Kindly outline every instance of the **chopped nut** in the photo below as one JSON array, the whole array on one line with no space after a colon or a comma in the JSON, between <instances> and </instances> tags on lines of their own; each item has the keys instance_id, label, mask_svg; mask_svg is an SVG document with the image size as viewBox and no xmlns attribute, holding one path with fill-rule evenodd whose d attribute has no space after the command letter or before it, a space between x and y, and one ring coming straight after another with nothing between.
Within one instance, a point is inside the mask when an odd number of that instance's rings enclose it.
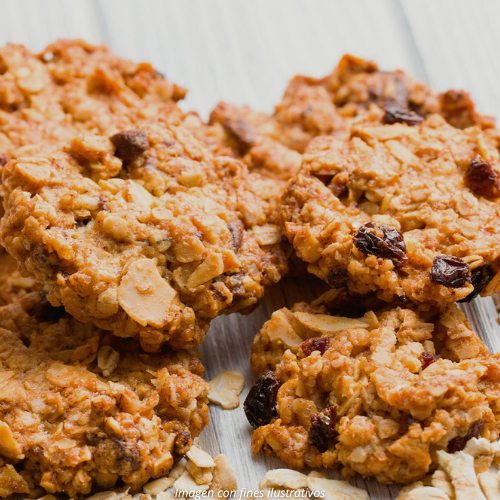
<instances>
[{"instance_id":1,"label":"chopped nut","mask_svg":"<svg viewBox=\"0 0 500 500\"><path fill-rule=\"evenodd\" d=\"M440 470L436 470L432 476L431 482L433 486L442 490L452 500L455 498L454 490L452 485L447 475L444 471Z\"/></svg>"},{"instance_id":2,"label":"chopped nut","mask_svg":"<svg viewBox=\"0 0 500 500\"><path fill-rule=\"evenodd\" d=\"M402 497L400 498L398 495L398 500L451 500L445 492L438 488L426 486L422 486L411 490Z\"/></svg>"},{"instance_id":3,"label":"chopped nut","mask_svg":"<svg viewBox=\"0 0 500 500\"><path fill-rule=\"evenodd\" d=\"M173 485L176 479L172 477L164 477L159 479L152 481L143 487L143 491L147 494L153 495L157 495L160 493L165 491Z\"/></svg>"},{"instance_id":4,"label":"chopped nut","mask_svg":"<svg viewBox=\"0 0 500 500\"><path fill-rule=\"evenodd\" d=\"M364 319L354 319L343 317L332 316L323 314L314 314L303 312L295 312L294 315L299 322L307 328L320 332L332 332L339 331L351 328L365 328L369 325Z\"/></svg>"},{"instance_id":5,"label":"chopped nut","mask_svg":"<svg viewBox=\"0 0 500 500\"><path fill-rule=\"evenodd\" d=\"M205 283L218 276L224 272L224 261L222 255L218 253L212 253L201 263L197 266L195 270L190 276L187 282L187 288L194 288Z\"/></svg>"},{"instance_id":6,"label":"chopped nut","mask_svg":"<svg viewBox=\"0 0 500 500\"><path fill-rule=\"evenodd\" d=\"M122 278L118 290L118 299L120 304L129 316L143 326L150 325L154 327L160 328L166 325L170 318L170 313L171 307L177 299L177 293L166 280L161 277L157 267L152 259L140 259L131 263L128 267L126 274Z\"/></svg>"},{"instance_id":7,"label":"chopped nut","mask_svg":"<svg viewBox=\"0 0 500 500\"><path fill-rule=\"evenodd\" d=\"M494 474L494 473L487 472L478 475L479 484L484 494L488 500L500 500L500 477L498 473Z\"/></svg>"},{"instance_id":8,"label":"chopped nut","mask_svg":"<svg viewBox=\"0 0 500 500\"><path fill-rule=\"evenodd\" d=\"M303 340L295 331L286 316L282 310L278 310L273 313L271 319L266 325L267 326L266 331L271 341L281 340L287 348L292 348L301 344Z\"/></svg>"},{"instance_id":9,"label":"chopped nut","mask_svg":"<svg viewBox=\"0 0 500 500\"><path fill-rule=\"evenodd\" d=\"M22 450L20 445L17 442L8 424L4 422L0 421L0 453L5 456L9 458L15 459L19 459L23 458Z\"/></svg>"},{"instance_id":10,"label":"chopped nut","mask_svg":"<svg viewBox=\"0 0 500 500\"><path fill-rule=\"evenodd\" d=\"M253 229L254 234L257 241L260 245L272 245L278 243L281 237L281 231L279 227L275 225L269 224L261 226L255 226Z\"/></svg>"},{"instance_id":11,"label":"chopped nut","mask_svg":"<svg viewBox=\"0 0 500 500\"><path fill-rule=\"evenodd\" d=\"M102 370L102 375L107 377L118 367L120 357L119 353L109 346L104 346L99 349L98 353L97 358L98 367Z\"/></svg>"},{"instance_id":12,"label":"chopped nut","mask_svg":"<svg viewBox=\"0 0 500 500\"><path fill-rule=\"evenodd\" d=\"M313 492L323 493L325 495L323 498L331 500L369 500L368 494L366 491L351 485L345 481L332 480L308 476L307 479L307 487Z\"/></svg>"},{"instance_id":13,"label":"chopped nut","mask_svg":"<svg viewBox=\"0 0 500 500\"><path fill-rule=\"evenodd\" d=\"M484 500L485 498L480 489L474 468L474 458L462 451L452 454L450 454L440 449L437 453L439 465L443 468L451 479L457 499L478 500Z\"/></svg>"},{"instance_id":14,"label":"chopped nut","mask_svg":"<svg viewBox=\"0 0 500 500\"><path fill-rule=\"evenodd\" d=\"M267 479L267 483L271 486L282 487L291 489L307 488L307 476L297 471L286 469L276 469L267 472L265 478Z\"/></svg>"},{"instance_id":15,"label":"chopped nut","mask_svg":"<svg viewBox=\"0 0 500 500\"><path fill-rule=\"evenodd\" d=\"M208 397L209 401L220 405L225 409L233 409L238 407L240 403L239 396L243 389L245 384L243 373L239 371L222 371L214 379L210 381L211 391Z\"/></svg>"},{"instance_id":16,"label":"chopped nut","mask_svg":"<svg viewBox=\"0 0 500 500\"><path fill-rule=\"evenodd\" d=\"M215 467L215 463L212 457L206 452L194 444L186 454L186 457L196 464L199 468L210 468Z\"/></svg>"},{"instance_id":17,"label":"chopped nut","mask_svg":"<svg viewBox=\"0 0 500 500\"><path fill-rule=\"evenodd\" d=\"M189 495L194 493L208 490L209 486L204 484L199 486L192 477L187 471L184 471L182 475L174 482L174 487L177 495L184 493Z\"/></svg>"},{"instance_id":18,"label":"chopped nut","mask_svg":"<svg viewBox=\"0 0 500 500\"><path fill-rule=\"evenodd\" d=\"M213 479L209 490L214 492L214 496L215 498L219 497L218 492L230 491L229 492L237 491L238 487L237 483L236 472L234 468L230 463L226 455L222 454L216 456L214 460L216 465L213 471Z\"/></svg>"},{"instance_id":19,"label":"chopped nut","mask_svg":"<svg viewBox=\"0 0 500 500\"><path fill-rule=\"evenodd\" d=\"M190 459L187 463L186 468L197 484L210 484L213 478L212 469L210 468L203 468L199 467L193 462Z\"/></svg>"}]
</instances>

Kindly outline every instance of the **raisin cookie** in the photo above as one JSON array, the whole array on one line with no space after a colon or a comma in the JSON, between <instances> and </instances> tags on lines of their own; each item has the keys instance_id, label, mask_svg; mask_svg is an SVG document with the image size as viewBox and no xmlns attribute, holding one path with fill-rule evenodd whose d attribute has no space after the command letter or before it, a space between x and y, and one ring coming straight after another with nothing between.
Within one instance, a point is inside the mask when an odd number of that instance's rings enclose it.
<instances>
[{"instance_id":1,"label":"raisin cookie","mask_svg":"<svg viewBox=\"0 0 500 500\"><path fill-rule=\"evenodd\" d=\"M50 288L49 300L55 305L61 305L80 322L91 322L122 337L139 336L144 350L157 351L164 342L177 349L192 348L200 344L212 318L221 313L248 312L254 308L268 286L277 282L286 271L286 258L280 246L281 232L277 225L270 223L271 207L266 197L271 197L267 183L257 174L250 174L242 163L227 157L214 157L185 129L174 124L150 124L138 129L121 131L110 138L88 134L76 137L63 149L49 154L12 160L5 166L3 191L6 214L2 220L1 242L16 259L23 275L33 277Z\"/></svg>"},{"instance_id":2,"label":"raisin cookie","mask_svg":"<svg viewBox=\"0 0 500 500\"><path fill-rule=\"evenodd\" d=\"M332 290L310 305L298 303L292 310L284 309L276 311L257 336L252 347L252 369L261 375L243 405L248 419L255 428L251 450L277 454L288 466L296 469L343 466L344 477L357 473L384 483L408 483L419 479L436 466L436 450L459 451L471 437L483 437L491 441L498 439L500 428L500 358L490 354L471 328L463 313L455 307L442 314L434 312L418 313L413 310L390 306L355 317L337 316L329 313L332 307L337 308L339 292Z\"/></svg>"},{"instance_id":3,"label":"raisin cookie","mask_svg":"<svg viewBox=\"0 0 500 500\"><path fill-rule=\"evenodd\" d=\"M351 293L365 295L373 292L386 301L413 302L423 307L434 306L444 307L459 300L470 300L479 294L490 295L500 288L500 234L498 230L500 207L498 200L500 193L499 154L492 140L477 126L462 131L447 124L441 116L434 114L425 120L410 111L398 116L395 124L384 124L387 114L376 112L352 126L352 139L346 142L328 136L315 139L304 156L301 172L291 180L282 199L281 214L286 234L300 258L309 264L308 270L336 288L347 287Z\"/></svg>"},{"instance_id":4,"label":"raisin cookie","mask_svg":"<svg viewBox=\"0 0 500 500\"><path fill-rule=\"evenodd\" d=\"M208 423L208 384L202 379L203 369L196 351L165 352L154 354L143 354L136 339L121 339L91 325L82 324L66 314L63 308L51 306L42 291L23 296L17 303L0 308L0 390L2 402L0 410L0 496L7 497L16 493L24 493L36 498L48 493L66 493L71 497L109 489L121 483L135 492L150 479L166 475L178 459L189 450L193 440Z\"/></svg>"}]
</instances>

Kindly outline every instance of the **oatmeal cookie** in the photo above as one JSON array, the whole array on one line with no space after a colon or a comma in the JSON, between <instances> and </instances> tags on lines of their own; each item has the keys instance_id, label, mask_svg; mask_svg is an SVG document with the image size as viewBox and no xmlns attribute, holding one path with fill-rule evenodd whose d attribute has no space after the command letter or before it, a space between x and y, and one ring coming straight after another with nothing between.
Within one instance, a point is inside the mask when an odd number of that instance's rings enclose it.
<instances>
[{"instance_id":1,"label":"oatmeal cookie","mask_svg":"<svg viewBox=\"0 0 500 500\"><path fill-rule=\"evenodd\" d=\"M156 352L164 342L176 349L192 348L200 344L212 318L221 313L248 312L254 308L268 286L277 282L286 271L286 258L280 246L281 232L277 225L269 223L271 207L266 182L256 174L250 174L242 163L227 157L214 157L185 128L166 122L162 125L144 123L143 128L122 131L110 137L87 135L78 136L62 149L44 156L28 157L10 161L5 168L2 190L6 212L1 225L1 242L16 259L23 275L33 277L50 288L49 300L55 305L61 305L80 322L91 322L122 337L139 336L144 350Z\"/></svg>"},{"instance_id":2,"label":"oatmeal cookie","mask_svg":"<svg viewBox=\"0 0 500 500\"><path fill-rule=\"evenodd\" d=\"M250 168L280 180L289 178L297 173L301 156L312 139L321 135L331 135L341 140L348 140L353 119L375 110L387 110L397 114L408 110L424 117L432 113L439 113L452 125L459 128L479 126L500 146L500 136L495 119L478 113L472 100L466 92L452 90L436 95L427 85L417 82L400 70L389 72L381 71L375 63L346 55L330 75L320 79L298 75L290 81L282 99L272 115L254 111L247 107L238 107L222 102L212 112L208 126L198 124L197 134L214 153L242 158Z\"/></svg>"},{"instance_id":3,"label":"oatmeal cookie","mask_svg":"<svg viewBox=\"0 0 500 500\"><path fill-rule=\"evenodd\" d=\"M23 296L17 303L0 308L0 390L2 403L0 409L0 496L6 497L15 493L27 493L31 497L51 493L66 493L71 497L111 488L122 483L135 492L150 479L164 476L181 456L189 450L193 439L208 423L207 395L210 387L202 378L203 370L197 351L164 352L155 354L143 354L136 339L121 339L91 325L82 324L66 314L63 308L51 306L42 291Z\"/></svg>"},{"instance_id":4,"label":"oatmeal cookie","mask_svg":"<svg viewBox=\"0 0 500 500\"><path fill-rule=\"evenodd\" d=\"M413 114L392 125L380 123L384 115L377 112L352 126L353 139L346 142L330 137L317 138L310 145L299 174L291 180L282 199L281 214L286 234L300 258L309 263L309 271L323 279L336 288L347 287L352 293L365 294L376 292L381 299L388 301L410 301L424 307L435 306L444 307L459 300L470 300L477 295L491 295L500 288L500 235L498 231L500 212L498 198L500 194L499 153L492 141L477 126L461 131L449 125L437 114L413 122Z\"/></svg>"},{"instance_id":5,"label":"oatmeal cookie","mask_svg":"<svg viewBox=\"0 0 500 500\"><path fill-rule=\"evenodd\" d=\"M137 63L119 58L104 46L95 46L80 40L60 40L48 46L41 54L34 54L22 45L9 44L0 48L0 165L4 165L10 157L29 156L65 143L79 133L86 131L111 135L120 129L129 128L140 120L156 116L160 117L180 111L174 103L185 96L185 90L169 82L148 63Z\"/></svg>"},{"instance_id":6,"label":"oatmeal cookie","mask_svg":"<svg viewBox=\"0 0 500 500\"><path fill-rule=\"evenodd\" d=\"M332 290L310 305L298 303L292 310L284 309L275 312L256 337L252 349L252 368L261 376L247 398L244 407L248 419L255 428L251 449L256 453L261 450L278 455L288 466L298 469L342 466L345 477L356 472L384 483L407 483L415 481L437 466L436 451L445 450L452 453L464 448L469 439L482 437L492 441L498 439L500 428L500 356L490 354L471 328L463 313L456 306L443 313L418 313L413 310L390 306L355 317L331 315L329 311L338 306L339 291Z\"/></svg>"}]
</instances>

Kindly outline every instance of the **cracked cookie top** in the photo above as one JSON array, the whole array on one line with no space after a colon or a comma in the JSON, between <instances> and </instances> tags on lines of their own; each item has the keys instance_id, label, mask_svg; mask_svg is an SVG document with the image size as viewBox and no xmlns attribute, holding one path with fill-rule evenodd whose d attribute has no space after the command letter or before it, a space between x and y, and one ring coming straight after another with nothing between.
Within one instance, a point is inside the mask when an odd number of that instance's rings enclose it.
<instances>
[{"instance_id":1,"label":"cracked cookie top","mask_svg":"<svg viewBox=\"0 0 500 500\"><path fill-rule=\"evenodd\" d=\"M162 125L144 123L142 128L118 132L109 138L90 134L78 136L62 149L44 156L28 157L10 161L5 168L3 190L6 214L2 221L2 243L18 262L21 272L50 287L49 300L55 305L63 305L69 313L82 322L91 322L122 337L139 336L144 350L156 352L164 342L177 349L190 348L200 344L212 318L221 313L250 311L262 296L266 287L278 281L286 270L286 258L280 247L281 231L272 223L269 184L256 174L250 174L242 163L227 157L214 157L184 128L166 122Z\"/></svg>"},{"instance_id":2,"label":"cracked cookie top","mask_svg":"<svg viewBox=\"0 0 500 500\"><path fill-rule=\"evenodd\" d=\"M352 139L346 142L328 136L315 139L304 156L301 172L291 180L282 199L281 214L286 234L300 258L309 263L309 271L328 282L334 288L347 287L351 293L365 295L373 292L385 301L410 301L423 307L435 306L444 307L458 300L470 300L479 294L490 295L500 288L500 235L498 229L500 210L498 199L500 193L499 154L492 140L477 126L462 131L449 125L438 115L431 115L425 120L411 113L401 116L392 124L383 124L386 115L377 111L352 125Z\"/></svg>"},{"instance_id":3,"label":"cracked cookie top","mask_svg":"<svg viewBox=\"0 0 500 500\"><path fill-rule=\"evenodd\" d=\"M343 466L344 477L358 473L385 483L408 483L419 479L436 466L436 450L446 450L451 453L463 449L468 439L483 437L495 442L500 432L500 357L491 354L473 331L463 313L456 306L441 314L433 312L418 313L412 309L387 307L376 310L343 311L342 295L333 289L311 304L299 303L290 310L285 308L275 312L256 337L252 347L252 369L261 376L245 401L244 408L249 422L256 428L252 440L252 451L274 453L293 469ZM357 300L357 306L372 306Z\"/></svg>"},{"instance_id":4,"label":"cracked cookie top","mask_svg":"<svg viewBox=\"0 0 500 500\"><path fill-rule=\"evenodd\" d=\"M67 493L70 497L113 488L119 480L134 492L152 478L164 476L181 456L188 451L194 439L208 423L207 395L210 387L202 378L203 370L197 351L166 351L154 354L142 353L137 339L121 339L90 324L82 324L66 314L63 308L50 306L43 291L24 295L18 302L0 308L0 391L2 402L0 410L0 447L2 458L0 469L0 496L22 493L40 497L45 493Z\"/></svg>"}]
</instances>

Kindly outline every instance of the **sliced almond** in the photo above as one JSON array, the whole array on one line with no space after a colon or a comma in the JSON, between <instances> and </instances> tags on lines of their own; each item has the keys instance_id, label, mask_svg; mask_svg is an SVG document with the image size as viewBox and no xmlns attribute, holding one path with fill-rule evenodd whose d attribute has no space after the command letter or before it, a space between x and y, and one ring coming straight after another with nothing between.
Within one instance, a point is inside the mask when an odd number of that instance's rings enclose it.
<instances>
[{"instance_id":1,"label":"sliced almond","mask_svg":"<svg viewBox=\"0 0 500 500\"><path fill-rule=\"evenodd\" d=\"M500 477L498 473L484 472L486 473L479 474L478 477L479 483L482 491L488 500L500 500Z\"/></svg>"},{"instance_id":2,"label":"sliced almond","mask_svg":"<svg viewBox=\"0 0 500 500\"><path fill-rule=\"evenodd\" d=\"M19 459L23 458L22 450L20 445L17 442L8 424L4 422L0 421L0 454L12 459Z\"/></svg>"},{"instance_id":3,"label":"sliced almond","mask_svg":"<svg viewBox=\"0 0 500 500\"><path fill-rule=\"evenodd\" d=\"M182 475L175 481L173 486L176 491L176 495L186 494L189 496L196 493L205 491L209 489L209 485L198 485L190 474L185 470Z\"/></svg>"},{"instance_id":4,"label":"sliced almond","mask_svg":"<svg viewBox=\"0 0 500 500\"><path fill-rule=\"evenodd\" d=\"M370 500L367 492L366 491L351 485L348 482L307 476L307 487L314 493L323 494L322 498L326 500Z\"/></svg>"},{"instance_id":5,"label":"sliced almond","mask_svg":"<svg viewBox=\"0 0 500 500\"><path fill-rule=\"evenodd\" d=\"M431 480L432 486L440 489L451 499L455 499L454 491L453 487L447 475L444 471L440 470L436 470L433 474Z\"/></svg>"},{"instance_id":6,"label":"sliced almond","mask_svg":"<svg viewBox=\"0 0 500 500\"><path fill-rule=\"evenodd\" d=\"M398 500L451 500L445 492L438 488L426 486L422 486L411 490L400 498L398 495Z\"/></svg>"},{"instance_id":7,"label":"sliced almond","mask_svg":"<svg viewBox=\"0 0 500 500\"><path fill-rule=\"evenodd\" d=\"M194 444L186 454L186 457L196 464L199 468L211 468L216 466L215 462L211 456L206 452Z\"/></svg>"},{"instance_id":8,"label":"sliced almond","mask_svg":"<svg viewBox=\"0 0 500 500\"><path fill-rule=\"evenodd\" d=\"M143 488L144 493L152 495L157 495L160 493L165 491L173 485L176 479L172 477L163 477L150 482L150 483L146 484Z\"/></svg>"},{"instance_id":9,"label":"sliced almond","mask_svg":"<svg viewBox=\"0 0 500 500\"><path fill-rule=\"evenodd\" d=\"M449 454L442 450L438 450L437 455L439 464L445 471L451 479L452 484L454 488L456 498L459 500L465 499L470 500L486 500L479 486L474 467L474 458L462 451L453 454Z\"/></svg>"},{"instance_id":10,"label":"sliced almond","mask_svg":"<svg viewBox=\"0 0 500 500\"><path fill-rule=\"evenodd\" d=\"M388 125L373 127L360 127L356 128L356 132L362 135L368 136L375 139L382 141L386 141L392 139L396 139L416 134L418 132L413 128L409 127L402 124L396 124L392 125Z\"/></svg>"},{"instance_id":11,"label":"sliced almond","mask_svg":"<svg viewBox=\"0 0 500 500\"><path fill-rule=\"evenodd\" d=\"M233 409L238 407L240 403L239 396L243 389L245 384L243 373L239 371L222 371L213 379L209 383L211 390L208 396L209 401L220 405L225 409Z\"/></svg>"},{"instance_id":12,"label":"sliced almond","mask_svg":"<svg viewBox=\"0 0 500 500\"><path fill-rule=\"evenodd\" d=\"M187 282L187 288L193 288L203 284L218 276L224 272L224 261L222 255L219 253L212 253L201 263L197 266L195 270L190 276Z\"/></svg>"},{"instance_id":13,"label":"sliced almond","mask_svg":"<svg viewBox=\"0 0 500 500\"><path fill-rule=\"evenodd\" d=\"M282 233L279 227L275 225L271 224L266 224L262 226L255 226L253 229L254 234L257 241L260 245L272 245L277 243L280 241Z\"/></svg>"},{"instance_id":14,"label":"sliced almond","mask_svg":"<svg viewBox=\"0 0 500 500\"><path fill-rule=\"evenodd\" d=\"M130 264L125 275L121 280L118 290L118 300L121 306L129 316L143 326L150 325L157 328L160 328L166 325L170 319L170 314L172 306L177 300L177 293L166 280L162 278L153 260L149 259L140 259Z\"/></svg>"},{"instance_id":15,"label":"sliced almond","mask_svg":"<svg viewBox=\"0 0 500 500\"><path fill-rule=\"evenodd\" d=\"M304 312L295 312L294 315L299 322L307 328L319 332L334 332L352 328L366 328L369 324L362 319L357 319L319 314L312 314Z\"/></svg>"},{"instance_id":16,"label":"sliced almond","mask_svg":"<svg viewBox=\"0 0 500 500\"><path fill-rule=\"evenodd\" d=\"M285 347L290 348L296 347L302 343L304 339L301 338L294 330L287 317L281 309L273 313L271 319L266 325L266 332L271 341L281 341Z\"/></svg>"},{"instance_id":17,"label":"sliced almond","mask_svg":"<svg viewBox=\"0 0 500 500\"><path fill-rule=\"evenodd\" d=\"M286 469L276 469L267 472L265 476L267 483L271 486L282 487L295 490L301 488L307 488L307 476L297 471Z\"/></svg>"},{"instance_id":18,"label":"sliced almond","mask_svg":"<svg viewBox=\"0 0 500 500\"><path fill-rule=\"evenodd\" d=\"M226 455L223 454L216 456L214 460L216 465L213 471L213 479L210 487L210 491L214 492L214 498L220 498L219 492L226 492L224 491L232 492L237 491L238 487L237 483L236 472L234 468L230 463Z\"/></svg>"}]
</instances>

